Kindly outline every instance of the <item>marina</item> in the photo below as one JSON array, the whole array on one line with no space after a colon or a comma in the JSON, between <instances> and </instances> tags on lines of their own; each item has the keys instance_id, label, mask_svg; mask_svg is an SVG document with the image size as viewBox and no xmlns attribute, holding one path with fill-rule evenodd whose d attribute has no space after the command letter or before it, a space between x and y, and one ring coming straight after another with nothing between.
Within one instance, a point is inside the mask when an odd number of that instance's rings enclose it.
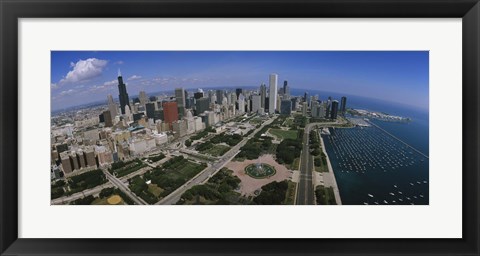
<instances>
[{"instance_id":1,"label":"marina","mask_svg":"<svg viewBox=\"0 0 480 256\"><path fill-rule=\"evenodd\" d=\"M368 122L372 126L359 126L352 128L329 128L329 133L323 133L326 149L330 159L344 204L363 205L383 205L390 204L404 205L417 204L424 205L428 204L428 173L429 169L428 162L428 156L373 123Z\"/></svg>"}]
</instances>

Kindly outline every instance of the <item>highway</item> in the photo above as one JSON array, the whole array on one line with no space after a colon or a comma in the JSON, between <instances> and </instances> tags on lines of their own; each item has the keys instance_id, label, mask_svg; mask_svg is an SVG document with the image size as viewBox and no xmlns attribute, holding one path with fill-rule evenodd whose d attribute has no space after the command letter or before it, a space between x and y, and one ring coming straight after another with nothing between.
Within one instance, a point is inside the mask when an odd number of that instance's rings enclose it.
<instances>
[{"instance_id":1,"label":"highway","mask_svg":"<svg viewBox=\"0 0 480 256\"><path fill-rule=\"evenodd\" d=\"M68 203L78 199L83 198L90 195L95 195L100 193L102 189L112 187L114 185L108 182L90 189L85 190L71 195L69 196L65 196L51 200L51 205L68 204Z\"/></svg>"},{"instance_id":2,"label":"highway","mask_svg":"<svg viewBox=\"0 0 480 256\"><path fill-rule=\"evenodd\" d=\"M115 177L106 170L104 169L102 169L108 180L112 183L119 189L133 200L136 204L141 205L148 205L144 200L138 197L132 192L129 189L121 180Z\"/></svg>"},{"instance_id":3,"label":"highway","mask_svg":"<svg viewBox=\"0 0 480 256\"><path fill-rule=\"evenodd\" d=\"M300 158L300 177L297 189L295 204L300 205L312 205L316 204L313 181L312 173L314 168L313 163L313 157L310 153L309 146L309 136L310 132L313 127L326 127L341 124L337 122L323 122L319 123L311 123L307 124L304 130L303 139L303 146Z\"/></svg>"},{"instance_id":4,"label":"highway","mask_svg":"<svg viewBox=\"0 0 480 256\"><path fill-rule=\"evenodd\" d=\"M217 172L230 161L238 154L241 147L259 131L266 125L272 123L274 119L270 119L264 123L252 133L241 141L241 142L234 146L217 161L210 165L205 169L190 180L182 186L165 197L155 204L158 205L171 205L176 203L180 199L182 194L189 189L195 185L203 184L212 176Z\"/></svg>"}]
</instances>

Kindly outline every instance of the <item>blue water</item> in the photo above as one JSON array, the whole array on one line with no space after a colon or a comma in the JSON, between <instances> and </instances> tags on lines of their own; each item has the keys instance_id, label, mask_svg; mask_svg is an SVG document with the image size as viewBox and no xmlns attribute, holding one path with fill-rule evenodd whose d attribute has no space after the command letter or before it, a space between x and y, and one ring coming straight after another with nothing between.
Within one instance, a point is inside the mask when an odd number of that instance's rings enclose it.
<instances>
[{"instance_id":1,"label":"blue water","mask_svg":"<svg viewBox=\"0 0 480 256\"><path fill-rule=\"evenodd\" d=\"M364 128L330 129L331 135L322 135L329 158L333 168L343 204L349 205L378 204L399 204L403 205L412 204L429 205L429 159L421 154L413 150L378 128L373 126ZM354 96L345 95L347 99L347 108L356 108L387 113L410 118L412 121L405 123L370 120L375 124L427 156L429 152L429 111L396 103ZM309 96L318 94L321 100L326 100L330 95L334 99L340 100L343 95L318 91L308 90ZM292 89L292 95L303 95L305 90Z\"/></svg>"}]
</instances>

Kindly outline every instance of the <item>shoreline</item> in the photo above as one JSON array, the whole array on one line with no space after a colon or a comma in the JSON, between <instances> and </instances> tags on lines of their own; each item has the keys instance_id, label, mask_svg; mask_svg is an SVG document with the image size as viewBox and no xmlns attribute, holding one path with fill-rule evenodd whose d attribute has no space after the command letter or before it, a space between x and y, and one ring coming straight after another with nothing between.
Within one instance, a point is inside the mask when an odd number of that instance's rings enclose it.
<instances>
[{"instance_id":1,"label":"shoreline","mask_svg":"<svg viewBox=\"0 0 480 256\"><path fill-rule=\"evenodd\" d=\"M335 175L327 152L325 146L323 138L321 135L321 133L319 133L319 134L321 145L322 150L326 157L328 170L329 171L328 174L329 175L331 176L331 188L332 186L334 192L335 198L337 205L342 205L342 203L339 191L338 184L337 184ZM324 173L320 174L322 175L326 174Z\"/></svg>"}]
</instances>

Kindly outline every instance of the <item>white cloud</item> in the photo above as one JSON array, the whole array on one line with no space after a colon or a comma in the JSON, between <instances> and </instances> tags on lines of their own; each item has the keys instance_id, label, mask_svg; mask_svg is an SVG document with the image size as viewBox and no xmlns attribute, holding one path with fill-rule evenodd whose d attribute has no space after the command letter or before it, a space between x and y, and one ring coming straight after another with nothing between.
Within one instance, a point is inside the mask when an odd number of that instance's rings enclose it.
<instances>
[{"instance_id":1,"label":"white cloud","mask_svg":"<svg viewBox=\"0 0 480 256\"><path fill-rule=\"evenodd\" d=\"M51 83L51 89L55 89L58 88L58 84L56 83Z\"/></svg>"},{"instance_id":2,"label":"white cloud","mask_svg":"<svg viewBox=\"0 0 480 256\"><path fill-rule=\"evenodd\" d=\"M116 79L114 80L105 82L103 85L106 86L110 86L117 85L117 80Z\"/></svg>"},{"instance_id":3,"label":"white cloud","mask_svg":"<svg viewBox=\"0 0 480 256\"><path fill-rule=\"evenodd\" d=\"M136 80L142 78L141 76L134 75L130 77L126 80L129 81Z\"/></svg>"},{"instance_id":4,"label":"white cloud","mask_svg":"<svg viewBox=\"0 0 480 256\"><path fill-rule=\"evenodd\" d=\"M75 83L89 80L93 78L97 77L101 75L108 61L94 58L90 58L85 60L80 60L75 63L69 63L73 70L69 71L65 77L65 78L61 79L59 83L61 84L66 83Z\"/></svg>"},{"instance_id":5,"label":"white cloud","mask_svg":"<svg viewBox=\"0 0 480 256\"><path fill-rule=\"evenodd\" d=\"M113 62L115 63L113 64L120 65L124 64L124 62L120 60L120 61Z\"/></svg>"}]
</instances>

